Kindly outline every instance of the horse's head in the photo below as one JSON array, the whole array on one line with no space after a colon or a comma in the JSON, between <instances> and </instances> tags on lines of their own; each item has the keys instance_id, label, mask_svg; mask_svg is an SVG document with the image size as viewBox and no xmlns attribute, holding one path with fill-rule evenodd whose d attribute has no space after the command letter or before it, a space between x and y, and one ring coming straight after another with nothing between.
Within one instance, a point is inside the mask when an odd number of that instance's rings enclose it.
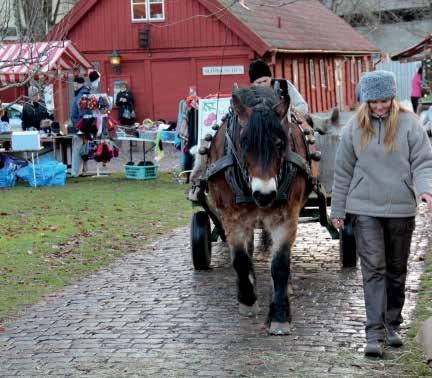
<instances>
[{"instance_id":1,"label":"horse's head","mask_svg":"<svg viewBox=\"0 0 432 378\"><path fill-rule=\"evenodd\" d=\"M339 134L341 129L340 122L340 116L338 108L334 108L329 116L324 117L320 116L312 115L310 114L305 117L306 120L313 129L322 135L327 134Z\"/></svg>"},{"instance_id":2,"label":"horse's head","mask_svg":"<svg viewBox=\"0 0 432 378\"><path fill-rule=\"evenodd\" d=\"M254 87L235 91L232 97L232 106L240 126L240 148L245 169L247 174L252 195L257 205L261 207L270 206L275 200L283 164L288 152L288 129L285 121L289 106L289 98L282 101L270 88Z\"/></svg>"}]
</instances>

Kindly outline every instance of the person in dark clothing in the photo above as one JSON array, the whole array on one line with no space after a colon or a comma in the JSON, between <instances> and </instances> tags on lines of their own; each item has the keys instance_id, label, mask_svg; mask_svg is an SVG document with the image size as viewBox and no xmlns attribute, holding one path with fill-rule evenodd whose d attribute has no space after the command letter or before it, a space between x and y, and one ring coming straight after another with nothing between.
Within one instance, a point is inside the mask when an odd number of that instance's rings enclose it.
<instances>
[{"instance_id":1,"label":"person in dark clothing","mask_svg":"<svg viewBox=\"0 0 432 378\"><path fill-rule=\"evenodd\" d=\"M194 156L190 152L191 148L197 144L198 140L198 129L197 125L198 119L198 109L193 107L188 111L187 120L188 137L187 144L187 151L185 155L184 166L184 170L189 171L193 170L194 160ZM187 173L186 183L189 183L190 173Z\"/></svg>"},{"instance_id":2,"label":"person in dark clothing","mask_svg":"<svg viewBox=\"0 0 432 378\"><path fill-rule=\"evenodd\" d=\"M72 128L69 128L68 133L70 134L74 134L72 140L72 156L71 177L78 177L82 173L83 169L84 163L80 155L80 150L83 144L83 140L81 135L76 135L78 131L76 127L78 123L84 114L85 110L80 109L79 102L82 96L90 94L90 88L85 85L85 81L83 77L78 77L74 79L74 92L75 96L72 102L71 110L71 114Z\"/></svg>"},{"instance_id":3,"label":"person in dark clothing","mask_svg":"<svg viewBox=\"0 0 432 378\"><path fill-rule=\"evenodd\" d=\"M128 91L125 83L123 83L120 88L120 92L117 94L115 102L117 107L119 108L119 112L118 117L120 124L125 125L130 125L134 123L135 119L134 103L134 99L132 93Z\"/></svg>"},{"instance_id":4,"label":"person in dark clothing","mask_svg":"<svg viewBox=\"0 0 432 378\"><path fill-rule=\"evenodd\" d=\"M29 87L29 94L30 102L25 104L23 108L22 119L22 127L24 131L32 127L40 131L41 121L43 120L50 119L54 118L48 112L45 106L39 100L39 90L35 87Z\"/></svg>"},{"instance_id":5,"label":"person in dark clothing","mask_svg":"<svg viewBox=\"0 0 432 378\"><path fill-rule=\"evenodd\" d=\"M85 81L83 77L78 77L74 79L74 98L72 102L71 111L71 116L72 126L75 127L82 116L83 112L79 106L79 101L83 95L87 95L90 94L90 88L85 85Z\"/></svg>"},{"instance_id":6,"label":"person in dark clothing","mask_svg":"<svg viewBox=\"0 0 432 378\"><path fill-rule=\"evenodd\" d=\"M9 122L9 117L7 113L7 109L4 108L0 100L0 120L3 122Z\"/></svg>"}]
</instances>

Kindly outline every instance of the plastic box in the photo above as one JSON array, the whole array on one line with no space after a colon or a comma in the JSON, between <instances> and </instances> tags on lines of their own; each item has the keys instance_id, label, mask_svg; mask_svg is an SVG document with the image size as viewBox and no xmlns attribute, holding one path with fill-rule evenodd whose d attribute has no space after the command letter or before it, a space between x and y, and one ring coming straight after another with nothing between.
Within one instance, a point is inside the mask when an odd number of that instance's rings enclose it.
<instances>
[{"instance_id":1,"label":"plastic box","mask_svg":"<svg viewBox=\"0 0 432 378\"><path fill-rule=\"evenodd\" d=\"M143 139L147 141L153 141L153 143L156 139L157 131L141 130L139 130L139 138Z\"/></svg>"},{"instance_id":2,"label":"plastic box","mask_svg":"<svg viewBox=\"0 0 432 378\"><path fill-rule=\"evenodd\" d=\"M156 179L157 176L158 166L156 165L138 166L134 165L125 165L124 168L125 173L127 178L129 179L140 180L149 180Z\"/></svg>"},{"instance_id":3,"label":"plastic box","mask_svg":"<svg viewBox=\"0 0 432 378\"><path fill-rule=\"evenodd\" d=\"M40 136L38 131L21 131L19 132L13 132L11 137L12 145L12 149L15 153L15 151L39 151L41 148L40 140Z\"/></svg>"},{"instance_id":4,"label":"plastic box","mask_svg":"<svg viewBox=\"0 0 432 378\"><path fill-rule=\"evenodd\" d=\"M175 131L161 131L161 138L162 142L172 143L175 141L176 133Z\"/></svg>"}]
</instances>

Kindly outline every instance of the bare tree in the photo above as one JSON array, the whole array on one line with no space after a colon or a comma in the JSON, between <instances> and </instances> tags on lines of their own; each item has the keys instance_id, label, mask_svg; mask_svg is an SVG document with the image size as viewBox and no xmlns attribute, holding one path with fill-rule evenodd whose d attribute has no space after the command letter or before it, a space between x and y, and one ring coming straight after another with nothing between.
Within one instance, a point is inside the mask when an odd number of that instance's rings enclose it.
<instances>
[{"instance_id":1,"label":"bare tree","mask_svg":"<svg viewBox=\"0 0 432 378\"><path fill-rule=\"evenodd\" d=\"M379 29L382 25L389 24L399 24L408 31L421 37L425 37L425 32L420 29L416 29L415 25L408 21L419 21L432 19L432 2L429 0L406 0L402 1L384 0L320 0L325 6L344 19L353 26L365 26L372 30Z\"/></svg>"},{"instance_id":2,"label":"bare tree","mask_svg":"<svg viewBox=\"0 0 432 378\"><path fill-rule=\"evenodd\" d=\"M43 39L55 24L63 18L65 14L78 0L9 0L6 2L12 2L13 15L19 34L24 37L29 41L39 41Z\"/></svg>"}]
</instances>

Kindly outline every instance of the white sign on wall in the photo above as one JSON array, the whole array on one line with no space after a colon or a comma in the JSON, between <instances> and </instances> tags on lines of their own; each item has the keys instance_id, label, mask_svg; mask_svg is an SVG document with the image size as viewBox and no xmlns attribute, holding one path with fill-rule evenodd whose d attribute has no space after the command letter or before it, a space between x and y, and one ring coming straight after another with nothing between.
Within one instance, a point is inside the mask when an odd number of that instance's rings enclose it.
<instances>
[{"instance_id":1,"label":"white sign on wall","mask_svg":"<svg viewBox=\"0 0 432 378\"><path fill-rule=\"evenodd\" d=\"M203 74L204 76L219 75L243 75L244 73L244 68L243 64L238 66L210 66L204 67L202 68Z\"/></svg>"},{"instance_id":2,"label":"white sign on wall","mask_svg":"<svg viewBox=\"0 0 432 378\"><path fill-rule=\"evenodd\" d=\"M200 141L209 133L213 135L216 132L211 128L215 124L221 124L221 121L225 114L229 113L230 106L230 102L231 98L216 98L212 99L199 99L198 118L198 145L200 145Z\"/></svg>"}]
</instances>

